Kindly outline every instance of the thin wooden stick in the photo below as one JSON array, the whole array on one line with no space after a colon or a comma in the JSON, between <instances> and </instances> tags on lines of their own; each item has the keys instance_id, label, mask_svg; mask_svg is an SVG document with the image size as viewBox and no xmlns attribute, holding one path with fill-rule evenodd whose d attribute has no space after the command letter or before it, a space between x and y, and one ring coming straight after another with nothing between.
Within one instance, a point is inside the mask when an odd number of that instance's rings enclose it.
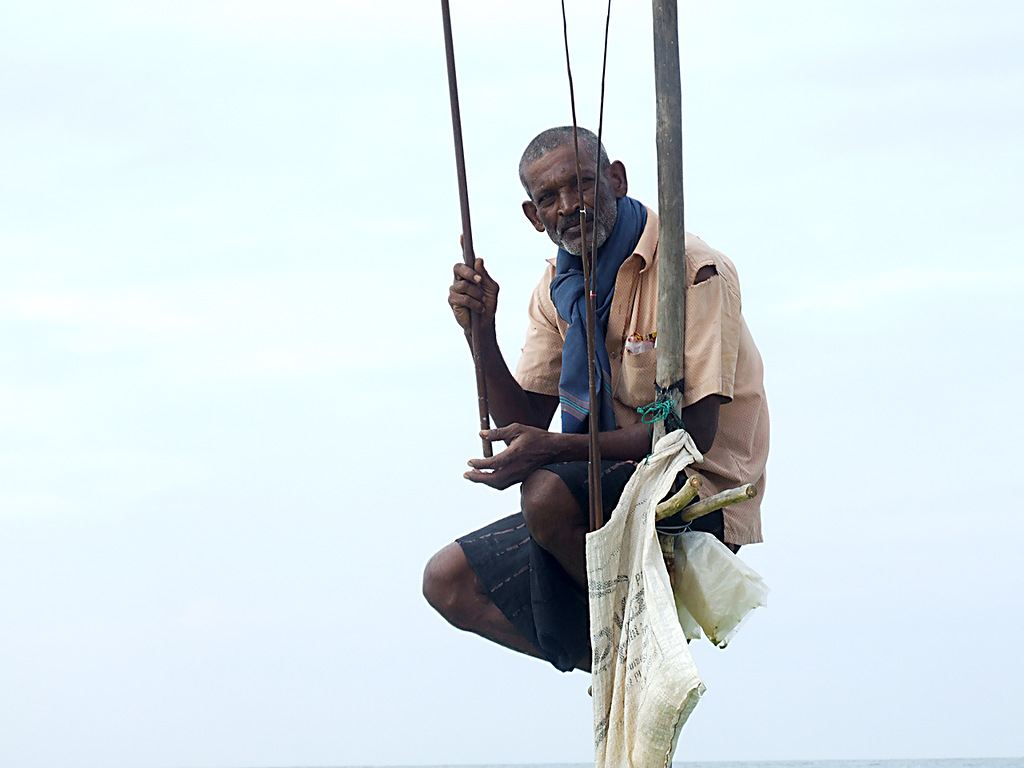
<instances>
[{"instance_id":1,"label":"thin wooden stick","mask_svg":"<svg viewBox=\"0 0 1024 768\"><path fill-rule=\"evenodd\" d=\"M599 435L601 402L596 387L596 354L594 293L593 280L593 263L588 254L586 231L586 211L582 183L582 169L579 150L576 109L568 40L567 19L565 0L561 1L563 32L572 119L574 155L579 196L581 247L581 258L583 271L585 306L590 413L588 418L589 434L588 490L589 500L589 530L594 531L603 526L603 497L601 487L601 465ZM595 420L595 406L598 414Z\"/></svg>"},{"instance_id":2,"label":"thin wooden stick","mask_svg":"<svg viewBox=\"0 0 1024 768\"><path fill-rule=\"evenodd\" d=\"M730 505L745 501L758 495L756 489L752 484L726 490L697 502L688 507L683 511L682 518L683 522L690 522L709 513Z\"/></svg>"},{"instance_id":3,"label":"thin wooden stick","mask_svg":"<svg viewBox=\"0 0 1024 768\"><path fill-rule=\"evenodd\" d=\"M472 268L475 264L475 257L472 238L468 191L457 84L449 1L441 0L452 120L463 232L463 250L464 262ZM480 430L490 429L489 410L486 383L480 348L479 316L471 311L471 345L476 377ZM490 440L482 439L483 455L490 458L493 454Z\"/></svg>"},{"instance_id":4,"label":"thin wooden stick","mask_svg":"<svg viewBox=\"0 0 1024 768\"><path fill-rule=\"evenodd\" d=\"M680 511L696 497L702 485L702 478L698 475L691 475L682 488L672 497L658 504L656 508L656 520L661 520L674 514Z\"/></svg>"},{"instance_id":5,"label":"thin wooden stick","mask_svg":"<svg viewBox=\"0 0 1024 768\"><path fill-rule=\"evenodd\" d=\"M596 222L600 208L601 150L603 135L603 120L611 5L611 0L607 1L597 139L595 163L595 188L593 217L595 224L595 239L591 246L589 274L586 278L588 338L588 364L590 368L590 449L591 495L591 530L595 531L604 526L605 520L602 487L602 469L599 439L600 416L604 393L596 391L597 360L596 355L596 343L606 344L605 339L596 340L595 302L597 297L593 281L593 272L596 265ZM586 252L585 217L583 217L584 234L582 240L585 268L587 261ZM578 174L578 185L582 205L582 181ZM594 418L595 401L599 418ZM577 147L577 168L580 169Z\"/></svg>"}]
</instances>

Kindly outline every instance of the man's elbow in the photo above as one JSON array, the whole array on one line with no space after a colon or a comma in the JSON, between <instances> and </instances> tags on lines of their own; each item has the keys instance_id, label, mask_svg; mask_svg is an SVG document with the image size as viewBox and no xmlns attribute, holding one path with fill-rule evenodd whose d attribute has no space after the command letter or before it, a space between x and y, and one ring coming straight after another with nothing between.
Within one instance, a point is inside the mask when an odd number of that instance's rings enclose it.
<instances>
[{"instance_id":1,"label":"man's elbow","mask_svg":"<svg viewBox=\"0 0 1024 768\"><path fill-rule=\"evenodd\" d=\"M720 405L723 399L716 395L711 395L683 409L683 420L686 428L698 449L702 453L707 453L713 446L717 431Z\"/></svg>"},{"instance_id":2,"label":"man's elbow","mask_svg":"<svg viewBox=\"0 0 1024 768\"><path fill-rule=\"evenodd\" d=\"M710 450L714 443L715 435L717 430L711 430L706 429L698 431L689 431L690 435L701 454L706 454Z\"/></svg>"}]
</instances>

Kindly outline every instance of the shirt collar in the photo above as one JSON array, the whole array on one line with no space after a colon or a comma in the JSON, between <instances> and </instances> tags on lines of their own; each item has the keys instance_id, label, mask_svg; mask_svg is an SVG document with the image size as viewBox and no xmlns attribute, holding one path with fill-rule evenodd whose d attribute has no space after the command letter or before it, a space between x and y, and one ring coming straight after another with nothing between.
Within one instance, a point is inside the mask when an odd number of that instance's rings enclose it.
<instances>
[{"instance_id":1,"label":"shirt collar","mask_svg":"<svg viewBox=\"0 0 1024 768\"><path fill-rule=\"evenodd\" d=\"M639 241L633 253L638 256L644 261L644 268L648 267L656 260L657 252L659 228L657 214L649 208L647 208L647 218L646 225Z\"/></svg>"}]
</instances>

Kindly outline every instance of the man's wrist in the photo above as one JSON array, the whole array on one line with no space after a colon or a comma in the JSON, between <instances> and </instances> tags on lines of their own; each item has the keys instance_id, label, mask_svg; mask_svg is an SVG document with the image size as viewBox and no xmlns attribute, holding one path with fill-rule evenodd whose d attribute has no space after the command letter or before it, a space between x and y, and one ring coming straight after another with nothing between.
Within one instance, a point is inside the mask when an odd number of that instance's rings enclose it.
<instances>
[{"instance_id":1,"label":"man's wrist","mask_svg":"<svg viewBox=\"0 0 1024 768\"><path fill-rule=\"evenodd\" d=\"M481 322L477 324L477 331L480 335L480 339L481 343L486 342L492 342L496 345L497 341L496 332L496 326L493 320L489 322ZM464 334L467 342L472 343L472 326L464 329Z\"/></svg>"}]
</instances>

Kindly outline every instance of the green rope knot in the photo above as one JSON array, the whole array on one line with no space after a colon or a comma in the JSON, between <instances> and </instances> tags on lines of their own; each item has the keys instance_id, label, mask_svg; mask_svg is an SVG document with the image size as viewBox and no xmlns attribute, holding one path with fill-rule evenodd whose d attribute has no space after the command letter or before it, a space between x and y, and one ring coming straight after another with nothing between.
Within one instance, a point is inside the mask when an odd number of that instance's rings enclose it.
<instances>
[{"instance_id":1,"label":"green rope knot","mask_svg":"<svg viewBox=\"0 0 1024 768\"><path fill-rule=\"evenodd\" d=\"M674 405L674 400L670 398L661 401L657 401L637 409L637 411L641 416L641 422L650 425L659 421L665 420L671 412Z\"/></svg>"}]
</instances>

